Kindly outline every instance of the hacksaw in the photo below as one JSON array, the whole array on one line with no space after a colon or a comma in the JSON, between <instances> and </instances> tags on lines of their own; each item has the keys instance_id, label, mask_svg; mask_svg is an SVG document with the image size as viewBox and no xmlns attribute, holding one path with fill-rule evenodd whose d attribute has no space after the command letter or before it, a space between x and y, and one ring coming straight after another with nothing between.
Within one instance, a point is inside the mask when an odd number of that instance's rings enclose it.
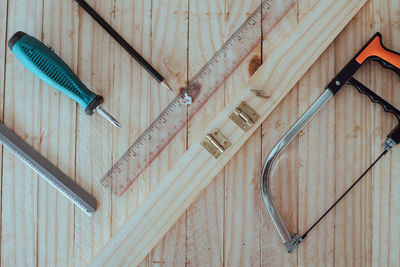
<instances>
[{"instance_id":1,"label":"hacksaw","mask_svg":"<svg viewBox=\"0 0 400 267\"><path fill-rule=\"evenodd\" d=\"M304 240L307 235L340 201L366 174L378 161L384 155L391 150L392 147L400 143L400 111L370 89L353 77L365 62L373 60L378 62L385 68L389 69L400 75L400 54L383 46L382 41L382 35L378 32L366 44L346 65L332 80L326 87L324 91L321 95L305 112L280 140L270 152L264 165L261 181L261 189L264 202L267 210L288 252L290 253L297 248L298 244ZM338 198L324 214L302 235L296 234L291 236L283 220L274 204L270 190L270 178L274 162L282 151L299 133L328 101L342 89L346 85L350 85L357 89L358 92L369 97L372 102L381 105L385 112L391 113L398 119L399 123L388 135L386 140L382 146L384 150L382 154L375 160L342 196Z\"/></svg>"},{"instance_id":2,"label":"hacksaw","mask_svg":"<svg viewBox=\"0 0 400 267\"><path fill-rule=\"evenodd\" d=\"M194 142L180 159L158 185L146 198L124 225L95 257L90 266L135 266L140 264L143 259L160 240L206 187L231 159L268 116L311 66L366 2L366 0L338 0L334 1L319 1L310 12L280 44L262 65L243 88L243 93L223 110L209 125L198 140ZM223 150L216 160L202 144L207 138L207 134L214 140L216 149L219 145ZM229 117L233 114L249 114L240 118L248 118L246 125L251 125L246 131ZM254 122L250 119L254 114L240 104L244 102L260 116ZM249 89L263 90L267 98L258 97ZM222 135L231 145L223 149L225 142Z\"/></svg>"},{"instance_id":3,"label":"hacksaw","mask_svg":"<svg viewBox=\"0 0 400 267\"><path fill-rule=\"evenodd\" d=\"M100 181L101 185L106 188L113 184L113 194L121 196L128 188L143 172L186 125L228 78L248 56L261 41L279 22L295 4L297 0L264 0L261 4L235 32L201 69L181 92L161 113L129 148L106 174ZM191 99L191 104L188 106L184 105L188 95Z\"/></svg>"}]
</instances>

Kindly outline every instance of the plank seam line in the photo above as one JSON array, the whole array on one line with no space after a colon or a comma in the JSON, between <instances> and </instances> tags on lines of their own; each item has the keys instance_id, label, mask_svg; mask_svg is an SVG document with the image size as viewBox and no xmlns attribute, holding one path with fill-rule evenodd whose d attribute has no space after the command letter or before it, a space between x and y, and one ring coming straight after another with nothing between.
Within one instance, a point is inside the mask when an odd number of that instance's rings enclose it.
<instances>
[{"instance_id":1,"label":"plank seam line","mask_svg":"<svg viewBox=\"0 0 400 267\"><path fill-rule=\"evenodd\" d=\"M189 80L189 58L190 48L189 50L190 42L189 40L190 36L190 10L191 1L187 0L187 29L186 50L186 63L187 61L186 68L186 85L188 84ZM188 241L188 212L186 209L185 214L185 267L187 266L188 258L188 247L187 249ZM189 147L189 123L188 108L186 108L186 127L185 125L186 130L185 147L185 151L187 151Z\"/></svg>"},{"instance_id":2,"label":"plank seam line","mask_svg":"<svg viewBox=\"0 0 400 267\"><path fill-rule=\"evenodd\" d=\"M295 84L295 88L296 86L298 91L296 95L296 100L297 104L296 109L297 107L296 116L299 117L300 115L300 104L299 102L300 98L299 81ZM299 230L299 226L300 222L299 215L300 203L298 202L300 201L296 201L296 227L298 232ZM298 1L296 4L297 12L296 10L297 24L301 23L300 22L300 11L301 7ZM297 199L298 200L299 200L300 183L297 180L296 183L297 185L294 187L297 189L295 195ZM299 258L300 256L297 249L296 252L296 266L299 266ZM299 174L299 164L295 164L295 173ZM300 152L299 143L297 143L297 155L295 156L300 156ZM307 13L311 12L310 11L309 9Z\"/></svg>"},{"instance_id":3,"label":"plank seam line","mask_svg":"<svg viewBox=\"0 0 400 267\"><path fill-rule=\"evenodd\" d=\"M263 260L262 253L263 249L262 248L262 228L263 230L262 224L263 220L262 219L263 214L261 211L259 214L259 241L258 239L259 247L259 266L262 267L262 258ZM260 22L261 20L260 27L261 32L260 33L261 37L260 44L260 60L261 64L260 66L264 63L263 60L264 53L263 46L263 23L262 25L263 17L263 12L262 7L263 0L260 0L261 11ZM263 122L260 126L260 133L259 137L260 143L260 147L259 163L261 167L263 162L262 156L263 158L263 148L262 150L263 144L263 137L262 139L263 133ZM260 200L258 202L257 200L258 207L256 207L260 210L262 210L263 206L262 205L261 198L257 198ZM261 168L259 174L261 175ZM258 189L262 189L257 187L256 187ZM255 190L258 191L260 190Z\"/></svg>"},{"instance_id":4,"label":"plank seam line","mask_svg":"<svg viewBox=\"0 0 400 267\"><path fill-rule=\"evenodd\" d=\"M39 252L40 254L39 247L39 225L40 227L39 221L40 193L39 194L40 184L40 178L38 175L34 175L37 177L36 182L36 188L37 186L36 195L36 267L39 267ZM44 5L45 5L44 0L42 0L41 3L42 4L41 9L41 32L40 37L41 35L41 41L44 42L44 14L45 10ZM42 125L42 120L40 117L41 112L39 110L39 133L41 133ZM39 81L39 89L40 91L43 87L43 83ZM39 142L38 147L38 152L40 149L41 144Z\"/></svg>"},{"instance_id":5,"label":"plank seam line","mask_svg":"<svg viewBox=\"0 0 400 267\"><path fill-rule=\"evenodd\" d=\"M75 63L76 69L76 74L79 75L79 65L81 54L81 38L80 38L82 31L81 7L78 5L77 9L78 11L78 21L77 38L78 36L77 45L77 52L76 65ZM77 105L74 105L75 113L75 123L74 150L74 173L73 178L76 183L77 177L77 155L78 133L78 110ZM76 208L74 204L73 209L73 217L74 215L73 222L73 252L75 256L76 254L77 250L77 246L76 221L77 218L76 213ZM76 262L78 257L74 257L74 265Z\"/></svg>"},{"instance_id":6,"label":"plank seam line","mask_svg":"<svg viewBox=\"0 0 400 267\"><path fill-rule=\"evenodd\" d=\"M224 183L223 192L223 206L222 225L223 229L222 230L222 266L226 266L226 262L225 261L227 257L226 256L226 226L227 228L226 219L227 214L226 195L227 184L226 173L226 169L224 166L223 171L223 185ZM224 109L226 105L226 80L223 85L224 95ZM225 8L224 6L225 17L224 21L226 22L227 15L228 9L227 4L227 0L224 1ZM226 27L227 25L225 24L225 31L228 31L228 36L229 34L229 27Z\"/></svg>"},{"instance_id":7,"label":"plank seam line","mask_svg":"<svg viewBox=\"0 0 400 267\"><path fill-rule=\"evenodd\" d=\"M154 0L151 0L150 7L150 58L150 62L153 63L153 16ZM154 248L153 248L146 257L147 259L147 266L151 266L151 264L152 259L154 263ZM150 92L147 96L149 100L150 106L152 106L153 102L152 103L153 97L152 98L153 95L151 90ZM151 123L151 107L147 118ZM150 167L147 172L149 180L150 178L151 180L151 172ZM149 79L149 84L152 89L153 86L153 79ZM147 156L151 155L150 154L150 146L147 146ZM149 191L151 192L151 190L149 187ZM143 72L141 72L142 76Z\"/></svg>"},{"instance_id":8,"label":"plank seam line","mask_svg":"<svg viewBox=\"0 0 400 267\"><path fill-rule=\"evenodd\" d=\"M6 2L6 13L5 20L6 18L5 29L5 36L4 56L3 67L4 65L3 74L3 94L2 101L3 99L2 114L2 120L4 123L4 113L5 109L4 105L5 101L5 94L6 76L7 46L8 24L9 2L8 0ZM2 147L1 150L1 157L2 155L1 162L1 174L0 195L0 220L1 218L0 225L0 237L2 233L2 218L3 204L2 200L3 192L3 177L4 169L3 171L4 165L4 147ZM1 266L2 258L2 242L0 242L0 264Z\"/></svg>"}]
</instances>

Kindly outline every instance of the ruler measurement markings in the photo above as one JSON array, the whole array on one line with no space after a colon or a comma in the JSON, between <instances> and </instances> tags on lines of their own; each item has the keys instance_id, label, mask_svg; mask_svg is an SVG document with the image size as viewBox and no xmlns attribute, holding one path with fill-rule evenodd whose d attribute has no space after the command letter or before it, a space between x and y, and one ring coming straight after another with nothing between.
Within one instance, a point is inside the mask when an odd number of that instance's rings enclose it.
<instances>
[{"instance_id":1,"label":"ruler measurement markings","mask_svg":"<svg viewBox=\"0 0 400 267\"><path fill-rule=\"evenodd\" d=\"M113 180L117 183L114 194L118 195L122 195L127 189L140 175L147 167L180 131L187 123L202 107L205 103L218 89L225 81L248 56L251 51L259 44L261 40L260 36L253 38L259 34L259 28L254 26L263 24L267 19L271 18L267 26L263 35L267 34L286 14L295 4L296 0L289 0L278 2L277 6L281 8L280 12L273 13L272 16L263 16L262 9L270 10L272 0L267 0L262 3L244 23L233 34L225 43L192 79L182 91L157 117L133 144L121 158L107 173L100 181L102 187L108 187ZM193 99L193 103L188 109L181 102L181 98L186 90ZM144 155L140 151L147 143L150 147L148 155ZM130 160L132 157L130 151L135 150L135 163ZM129 163L137 168L129 174ZM207 79L207 76L214 73L216 78ZM119 168L118 176L112 171L116 168ZM190 112L186 121L186 110ZM139 162L144 162L145 166L141 166ZM159 141L153 143L149 140ZM168 131L168 125L172 130ZM158 135L157 139L152 137ZM250 32L254 28L254 33Z\"/></svg>"}]
</instances>

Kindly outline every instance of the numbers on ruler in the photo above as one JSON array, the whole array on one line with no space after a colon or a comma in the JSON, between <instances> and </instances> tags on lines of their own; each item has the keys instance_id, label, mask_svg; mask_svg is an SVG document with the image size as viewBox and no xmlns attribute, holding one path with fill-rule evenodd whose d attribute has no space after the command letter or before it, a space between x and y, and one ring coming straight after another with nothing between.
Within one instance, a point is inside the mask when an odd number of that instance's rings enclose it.
<instances>
[{"instance_id":1,"label":"numbers on ruler","mask_svg":"<svg viewBox=\"0 0 400 267\"><path fill-rule=\"evenodd\" d=\"M274 24L282 18L289 8L282 4L276 5L283 8L276 10L271 10L273 0L265 0L241 26L232 35L197 74L192 79L187 85L186 89L191 97L195 96L195 101L187 108L180 103L181 95L175 98L150 125L106 175L101 181L103 186L107 187L113 175L121 175L115 176L116 180L114 194L121 195L143 172L155 158L168 144L186 123L191 118L200 110L202 106L228 77L233 71L248 55L256 45L260 43L261 35L269 31ZM259 27L263 23L267 23L265 27L262 27L263 33L261 33ZM189 117L186 117L184 110L190 110ZM294 1L289 0L283 2L292 2L292 7ZM130 173L122 173L128 169ZM130 168L124 166L131 164ZM265 13L268 9L268 15Z\"/></svg>"}]
</instances>

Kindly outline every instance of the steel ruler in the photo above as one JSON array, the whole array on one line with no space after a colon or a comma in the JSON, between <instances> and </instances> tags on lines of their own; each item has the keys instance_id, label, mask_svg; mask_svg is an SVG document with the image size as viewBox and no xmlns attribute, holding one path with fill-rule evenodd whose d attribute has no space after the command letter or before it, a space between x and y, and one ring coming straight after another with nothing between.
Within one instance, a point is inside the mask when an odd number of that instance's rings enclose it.
<instances>
[{"instance_id":1,"label":"steel ruler","mask_svg":"<svg viewBox=\"0 0 400 267\"><path fill-rule=\"evenodd\" d=\"M101 185L106 188L112 188L113 194L121 196L128 188L143 172L180 131L186 126L188 122L201 108L239 66L260 43L265 36L269 33L296 4L297 0L264 0L261 4L233 34L192 79L188 83L186 87L161 113L140 136L112 167L100 181ZM192 99L192 103L186 106L183 100L186 92Z\"/></svg>"}]
</instances>

